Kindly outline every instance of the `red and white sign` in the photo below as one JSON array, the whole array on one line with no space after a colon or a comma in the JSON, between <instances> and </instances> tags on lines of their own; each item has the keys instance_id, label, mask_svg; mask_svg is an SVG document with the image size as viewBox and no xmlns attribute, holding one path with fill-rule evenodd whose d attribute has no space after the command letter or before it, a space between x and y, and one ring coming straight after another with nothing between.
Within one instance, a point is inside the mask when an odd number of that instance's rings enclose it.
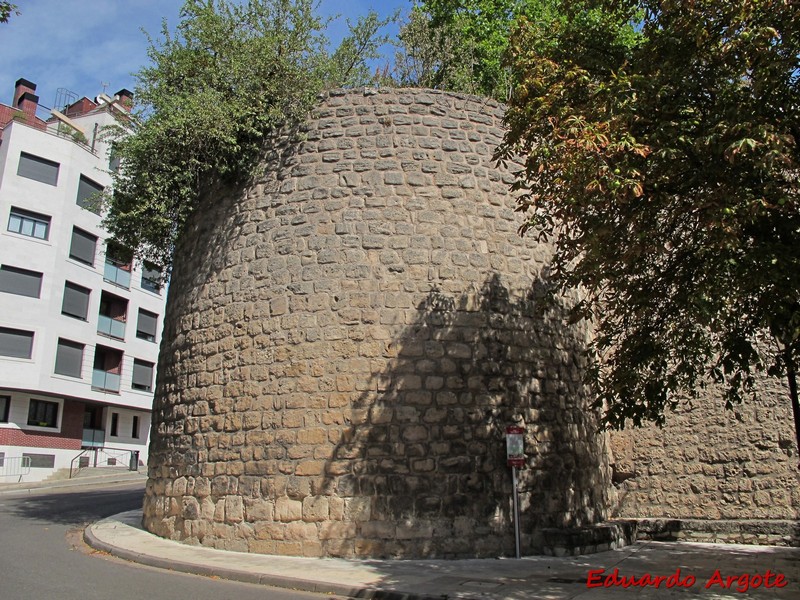
<instances>
[{"instance_id":1,"label":"red and white sign","mask_svg":"<svg viewBox=\"0 0 800 600\"><path fill-rule=\"evenodd\" d=\"M524 428L517 426L506 426L507 462L509 467L513 467L520 468L525 466L526 461L524 451Z\"/></svg>"}]
</instances>

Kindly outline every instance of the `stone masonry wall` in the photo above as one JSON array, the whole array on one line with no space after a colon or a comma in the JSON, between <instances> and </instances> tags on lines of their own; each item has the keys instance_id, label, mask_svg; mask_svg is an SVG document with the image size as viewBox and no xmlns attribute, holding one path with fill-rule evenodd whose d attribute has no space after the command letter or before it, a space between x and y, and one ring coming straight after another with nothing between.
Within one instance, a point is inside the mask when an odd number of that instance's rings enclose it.
<instances>
[{"instance_id":1,"label":"stone masonry wall","mask_svg":"<svg viewBox=\"0 0 800 600\"><path fill-rule=\"evenodd\" d=\"M710 387L703 397L667 415L667 425L662 429L652 426L612 433L614 480L619 502L613 514L622 517L680 519L798 519L800 515L800 491L797 453L788 388L777 379L762 379L760 383L758 400L744 403L733 410L725 410L721 389Z\"/></svg>"},{"instance_id":2,"label":"stone masonry wall","mask_svg":"<svg viewBox=\"0 0 800 600\"><path fill-rule=\"evenodd\" d=\"M501 136L502 106L480 98L421 90L382 90L376 93L334 92L325 97L298 136L279 138L262 162L258 179L241 187L208 193L176 255L157 382L144 524L151 532L190 543L255 552L313 556L440 557L509 555L513 552L509 470L505 465L503 431L507 424L525 425L528 463L521 473L523 553L543 550L543 530L581 527L611 517L670 519L797 520L800 500L791 413L781 382L764 381L759 400L725 412L718 389L667 417L667 425L600 435L581 380L586 328L566 325L563 305L541 310L551 248L516 233L520 220L508 188L512 175L494 164L490 156Z\"/></svg>"},{"instance_id":3,"label":"stone masonry wall","mask_svg":"<svg viewBox=\"0 0 800 600\"><path fill-rule=\"evenodd\" d=\"M603 520L610 505L608 451L582 386L580 350L586 341L586 328L565 325L563 306L541 312L539 299L546 283L549 246L517 236L519 221L509 189L510 173L494 165L491 155L501 136L502 107L486 99L422 90L382 90L376 93L334 92L324 98L296 141L281 139L264 159L259 179L240 188L209 193L176 254L159 369L144 514L145 528L162 536L225 549L312 556L440 557L509 555L515 548L510 516L511 476L505 464L504 429L507 424L524 424L529 463L521 473L524 552L536 551L542 527L577 527Z\"/></svg>"}]
</instances>

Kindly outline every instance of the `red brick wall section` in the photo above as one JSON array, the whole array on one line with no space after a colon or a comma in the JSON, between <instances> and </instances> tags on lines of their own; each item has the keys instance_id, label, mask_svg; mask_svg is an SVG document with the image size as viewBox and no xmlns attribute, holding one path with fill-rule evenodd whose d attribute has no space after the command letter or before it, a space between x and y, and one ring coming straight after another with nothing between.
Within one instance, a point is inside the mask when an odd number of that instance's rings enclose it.
<instances>
[{"instance_id":1,"label":"red brick wall section","mask_svg":"<svg viewBox=\"0 0 800 600\"><path fill-rule=\"evenodd\" d=\"M84 407L83 403L77 402L64 401L61 433L54 433L6 428L0 428L0 445L49 448L60 449L74 449L79 450L81 446Z\"/></svg>"},{"instance_id":2,"label":"red brick wall section","mask_svg":"<svg viewBox=\"0 0 800 600\"><path fill-rule=\"evenodd\" d=\"M0 104L0 130L1 130L16 117L26 124L42 130L46 129L46 123L37 117L31 117L27 115L19 109Z\"/></svg>"}]
</instances>

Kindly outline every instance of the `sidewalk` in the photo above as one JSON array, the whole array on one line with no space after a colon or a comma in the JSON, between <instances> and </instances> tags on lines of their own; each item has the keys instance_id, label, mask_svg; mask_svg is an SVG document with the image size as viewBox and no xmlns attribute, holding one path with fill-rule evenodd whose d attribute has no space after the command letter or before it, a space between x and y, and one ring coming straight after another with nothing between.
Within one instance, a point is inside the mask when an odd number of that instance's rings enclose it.
<instances>
[{"instance_id":1,"label":"sidewalk","mask_svg":"<svg viewBox=\"0 0 800 600\"><path fill-rule=\"evenodd\" d=\"M91 475L82 474L72 479L62 479L15 483L0 483L0 496L7 493L30 492L36 490L52 490L66 488L83 487L98 483L103 484L111 484L132 481L147 481L147 475L146 468L139 471L130 471L126 470L117 470Z\"/></svg>"},{"instance_id":2,"label":"sidewalk","mask_svg":"<svg viewBox=\"0 0 800 600\"><path fill-rule=\"evenodd\" d=\"M800 599L800 549L734 545L644 542L619 550L586 556L561 558L531 557L520 559L424 560L362 560L295 558L232 552L182 544L154 536L140 528L141 511L129 511L98 522L85 529L85 539L92 547L135 562L178 571L246 582L350 597L398 600L459 599L489 600L514 599L592 599L706 598L715 600L749 598Z\"/></svg>"}]
</instances>

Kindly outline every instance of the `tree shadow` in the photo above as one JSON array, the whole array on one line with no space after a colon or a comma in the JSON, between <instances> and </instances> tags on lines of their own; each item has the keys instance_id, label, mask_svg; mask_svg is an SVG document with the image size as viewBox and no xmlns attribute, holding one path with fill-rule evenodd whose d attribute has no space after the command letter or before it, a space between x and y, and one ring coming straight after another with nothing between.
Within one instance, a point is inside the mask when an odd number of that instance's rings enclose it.
<instances>
[{"instance_id":1,"label":"tree shadow","mask_svg":"<svg viewBox=\"0 0 800 600\"><path fill-rule=\"evenodd\" d=\"M144 492L140 487L133 489L86 491L80 491L60 493L30 494L22 498L17 498L11 509L16 517L64 525L78 525L99 520L124 511L140 508Z\"/></svg>"},{"instance_id":2,"label":"tree shadow","mask_svg":"<svg viewBox=\"0 0 800 600\"><path fill-rule=\"evenodd\" d=\"M545 303L547 282L539 281L521 295L510 292L496 273L474 290L453 295L434 288L418 302L412 321L386 347L387 366L367 383L348 413L349 423L326 466L321 494L343 497L357 556L392 557L470 557L514 555L511 507L511 472L506 463L504 438L506 425L522 425L525 429L527 464L519 473L523 553L541 552L541 528L585 526L605 519L608 504L609 472L605 435L598 433L598 414L592 411L582 379L587 328L568 324L564 302ZM347 540L334 537L321 540L327 554L348 555Z\"/></svg>"}]
</instances>

